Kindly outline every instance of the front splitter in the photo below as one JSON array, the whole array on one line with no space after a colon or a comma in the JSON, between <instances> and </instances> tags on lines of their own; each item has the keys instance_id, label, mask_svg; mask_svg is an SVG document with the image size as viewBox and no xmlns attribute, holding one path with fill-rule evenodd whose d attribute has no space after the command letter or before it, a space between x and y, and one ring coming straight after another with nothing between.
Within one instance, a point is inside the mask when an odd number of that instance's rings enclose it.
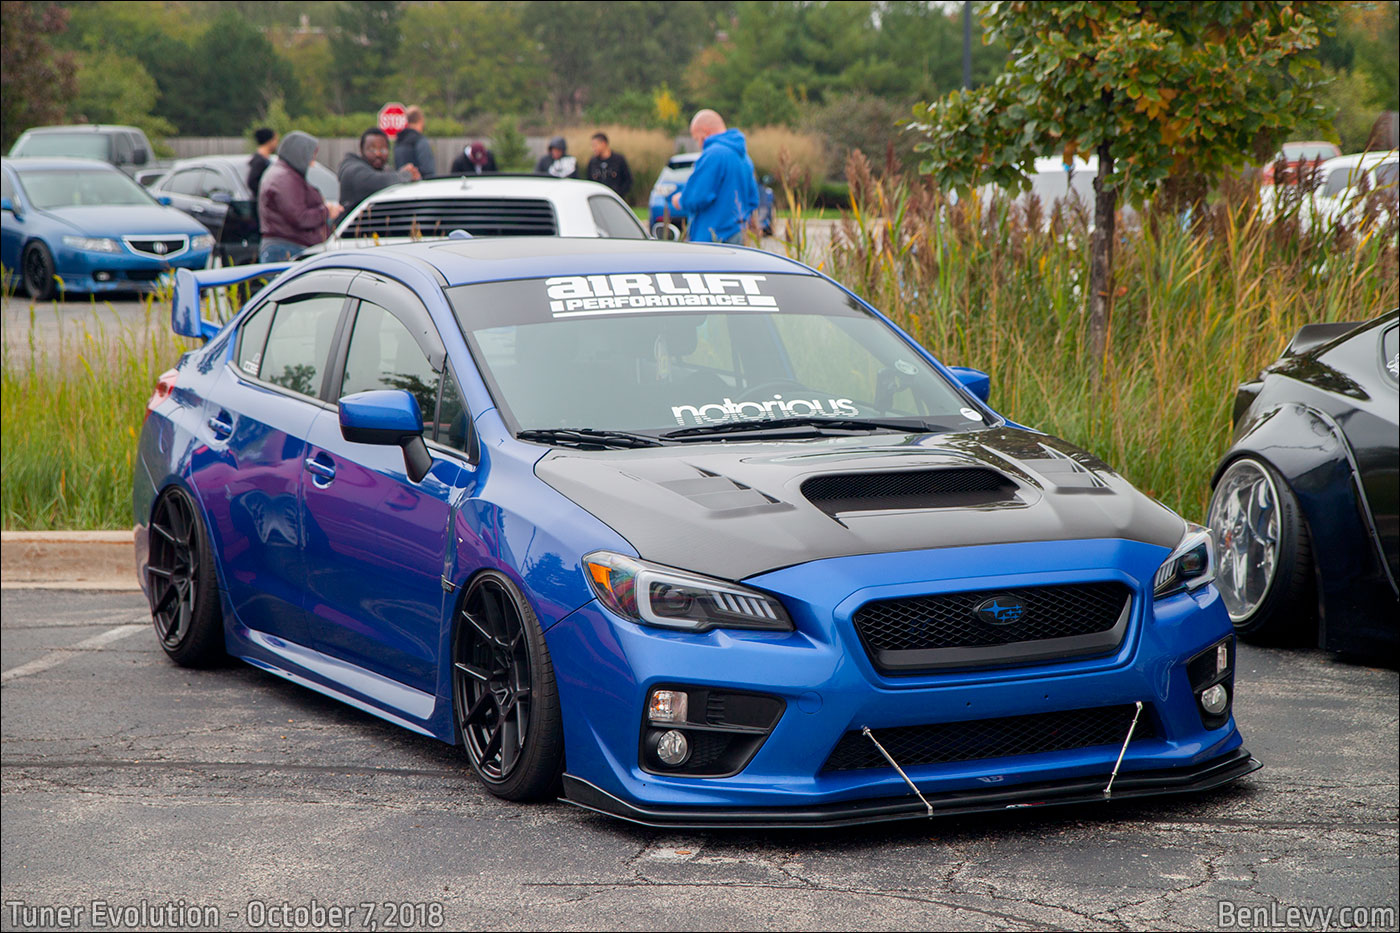
<instances>
[{"instance_id":1,"label":"front splitter","mask_svg":"<svg viewBox=\"0 0 1400 933\"><path fill-rule=\"evenodd\" d=\"M930 807L912 795L851 801L812 807L776 808L717 808L644 807L629 803L583 779L565 773L563 778L565 803L641 825L670 828L713 829L794 828L830 828L882 822L1063 805L1099 803L1152 796L1202 792L1228 783L1263 767L1242 747L1228 754L1195 767L1120 773L1113 783L1111 797L1103 792L1109 776L1020 785L1003 790L965 791L924 795Z\"/></svg>"}]
</instances>

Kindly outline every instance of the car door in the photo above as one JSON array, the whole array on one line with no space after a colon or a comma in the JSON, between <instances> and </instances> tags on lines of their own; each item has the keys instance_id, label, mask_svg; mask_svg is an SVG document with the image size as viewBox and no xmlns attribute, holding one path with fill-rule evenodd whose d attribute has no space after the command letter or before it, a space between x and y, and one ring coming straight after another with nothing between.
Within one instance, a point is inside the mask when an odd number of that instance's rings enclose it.
<instances>
[{"instance_id":1,"label":"car door","mask_svg":"<svg viewBox=\"0 0 1400 933\"><path fill-rule=\"evenodd\" d=\"M222 226L224 210L220 210L204 196L208 188L206 177L210 173L202 166L180 168L158 183L158 194L168 196L171 205L192 216L217 236Z\"/></svg>"},{"instance_id":2,"label":"car door","mask_svg":"<svg viewBox=\"0 0 1400 933\"><path fill-rule=\"evenodd\" d=\"M475 471L464 451L467 420L456 381L448 372L443 344L425 307L407 287L364 272L353 284L354 315L344 334L335 397L373 389L408 389L418 400L435 466L419 484L409 480L400 447L347 442L341 434L337 411L326 409L312 423L302 498L307 540L307 612L318 650L427 693L434 693L446 596L442 583L449 546L451 503L474 482Z\"/></svg>"},{"instance_id":3,"label":"car door","mask_svg":"<svg viewBox=\"0 0 1400 933\"><path fill-rule=\"evenodd\" d=\"M13 181L8 169L0 169L0 195L9 203L9 207L2 211L4 221L0 223L0 263L8 276L17 276L24 235L21 223L23 208L17 203L18 187Z\"/></svg>"},{"instance_id":4,"label":"car door","mask_svg":"<svg viewBox=\"0 0 1400 933\"><path fill-rule=\"evenodd\" d=\"M298 502L307 453L307 438L314 419L328 407L323 398L338 329L342 327L353 270L328 270L301 276L269 295L239 326L232 358L209 396L204 415L208 441L196 466L196 482L209 519L210 532L221 556L224 584L238 621L250 629L303 645L311 644L303 603L305 580L305 535Z\"/></svg>"}]
</instances>

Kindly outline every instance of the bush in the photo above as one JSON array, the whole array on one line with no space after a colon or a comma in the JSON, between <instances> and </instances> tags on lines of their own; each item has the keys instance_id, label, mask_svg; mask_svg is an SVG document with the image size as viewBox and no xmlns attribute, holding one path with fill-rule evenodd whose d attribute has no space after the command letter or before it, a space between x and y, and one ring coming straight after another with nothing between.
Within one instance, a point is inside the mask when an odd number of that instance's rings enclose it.
<instances>
[{"instance_id":1,"label":"bush","mask_svg":"<svg viewBox=\"0 0 1400 933\"><path fill-rule=\"evenodd\" d=\"M633 176L633 186L627 198L629 203L635 205L645 204L650 190L661 170L675 150L674 136L660 130L640 129L617 125L588 125L566 129L559 132L567 141L569 153L577 158L579 165L578 177L586 177L586 166L592 155L590 141L592 135L600 131L608 136L611 147L626 158Z\"/></svg>"},{"instance_id":2,"label":"bush","mask_svg":"<svg viewBox=\"0 0 1400 933\"><path fill-rule=\"evenodd\" d=\"M818 107L810 109L802 122L802 129L821 137L826 144L825 178L842 178L846 161L852 150L861 150L880 170L892 159L895 171L909 172L916 168L918 160L914 147L917 139L898 125L906 121L910 107L858 92L839 96Z\"/></svg>"},{"instance_id":3,"label":"bush","mask_svg":"<svg viewBox=\"0 0 1400 933\"><path fill-rule=\"evenodd\" d=\"M766 174L774 176L775 191L781 199L783 191L791 190L794 199L805 204L818 184L826 178L826 152L822 140L813 134L798 132L783 126L763 126L746 131L749 154L760 177Z\"/></svg>"}]
</instances>

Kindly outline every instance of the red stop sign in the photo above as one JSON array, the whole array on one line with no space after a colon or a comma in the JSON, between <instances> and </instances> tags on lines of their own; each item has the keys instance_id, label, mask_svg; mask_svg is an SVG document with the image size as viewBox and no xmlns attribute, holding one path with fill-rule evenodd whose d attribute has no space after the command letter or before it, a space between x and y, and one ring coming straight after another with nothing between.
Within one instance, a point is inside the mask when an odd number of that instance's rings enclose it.
<instances>
[{"instance_id":1,"label":"red stop sign","mask_svg":"<svg viewBox=\"0 0 1400 933\"><path fill-rule=\"evenodd\" d=\"M406 125L406 108L400 103L392 102L384 105L378 113L378 125L390 138L394 138Z\"/></svg>"}]
</instances>

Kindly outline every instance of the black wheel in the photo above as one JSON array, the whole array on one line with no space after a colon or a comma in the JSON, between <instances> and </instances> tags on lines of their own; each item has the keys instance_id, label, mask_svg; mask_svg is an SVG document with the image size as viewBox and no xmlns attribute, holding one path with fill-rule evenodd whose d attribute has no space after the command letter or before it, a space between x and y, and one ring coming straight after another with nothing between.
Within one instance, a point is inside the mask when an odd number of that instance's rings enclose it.
<instances>
[{"instance_id":1,"label":"black wheel","mask_svg":"<svg viewBox=\"0 0 1400 933\"><path fill-rule=\"evenodd\" d=\"M1313 631L1316 607L1310 539L1296 499L1285 480L1268 464L1250 456L1234 460L1222 475L1212 495L1207 520L1219 547L1217 583L1234 627L1241 636L1260 643L1286 644L1300 641Z\"/></svg>"},{"instance_id":2,"label":"black wheel","mask_svg":"<svg viewBox=\"0 0 1400 933\"><path fill-rule=\"evenodd\" d=\"M475 577L461 605L454 640L454 704L459 735L473 767L492 794L514 801L555 797L564 765L562 722L552 666L540 626L527 600L507 578L493 571Z\"/></svg>"},{"instance_id":3,"label":"black wheel","mask_svg":"<svg viewBox=\"0 0 1400 933\"><path fill-rule=\"evenodd\" d=\"M52 298L55 292L55 266L51 252L44 243L36 241L27 245L23 253L21 261L22 278L26 289L32 298L39 301L46 301Z\"/></svg>"},{"instance_id":4,"label":"black wheel","mask_svg":"<svg viewBox=\"0 0 1400 933\"><path fill-rule=\"evenodd\" d=\"M207 667L216 665L226 658L222 616L215 573L206 534L194 503L186 492L176 487L163 494L156 504L150 527L147 578L154 625L163 650L178 664L187 667Z\"/></svg>"}]
</instances>

